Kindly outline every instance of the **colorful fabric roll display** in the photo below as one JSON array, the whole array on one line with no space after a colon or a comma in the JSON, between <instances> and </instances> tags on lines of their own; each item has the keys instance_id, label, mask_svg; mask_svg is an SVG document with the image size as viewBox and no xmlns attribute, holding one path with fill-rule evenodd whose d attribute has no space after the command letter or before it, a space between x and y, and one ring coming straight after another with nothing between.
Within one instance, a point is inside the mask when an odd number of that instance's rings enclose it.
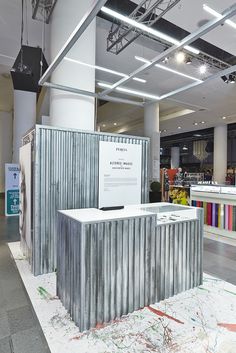
<instances>
[{"instance_id":1,"label":"colorful fabric roll display","mask_svg":"<svg viewBox=\"0 0 236 353\"><path fill-rule=\"evenodd\" d=\"M236 231L236 206L212 203L205 202L199 201L192 201L192 206L204 208L204 223L207 225L231 231Z\"/></svg>"}]
</instances>

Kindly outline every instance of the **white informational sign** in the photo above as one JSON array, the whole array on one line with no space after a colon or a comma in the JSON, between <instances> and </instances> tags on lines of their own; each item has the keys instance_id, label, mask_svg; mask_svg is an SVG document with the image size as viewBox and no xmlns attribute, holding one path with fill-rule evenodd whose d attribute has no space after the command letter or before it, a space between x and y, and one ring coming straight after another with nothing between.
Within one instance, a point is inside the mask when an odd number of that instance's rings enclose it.
<instances>
[{"instance_id":1,"label":"white informational sign","mask_svg":"<svg viewBox=\"0 0 236 353\"><path fill-rule=\"evenodd\" d=\"M15 216L19 215L19 165L17 164L5 164L5 215L8 216Z\"/></svg>"},{"instance_id":2,"label":"white informational sign","mask_svg":"<svg viewBox=\"0 0 236 353\"><path fill-rule=\"evenodd\" d=\"M121 206L133 204L141 204L141 173L142 153L142 149L141 145L111 142L100 141L99 146L99 208L104 207Z\"/></svg>"}]
</instances>

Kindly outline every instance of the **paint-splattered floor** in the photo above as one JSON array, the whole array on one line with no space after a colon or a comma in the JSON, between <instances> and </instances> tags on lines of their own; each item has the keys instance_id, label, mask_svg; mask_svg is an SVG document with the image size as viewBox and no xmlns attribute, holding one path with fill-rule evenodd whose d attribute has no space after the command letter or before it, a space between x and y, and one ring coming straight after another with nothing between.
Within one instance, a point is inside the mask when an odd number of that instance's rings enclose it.
<instances>
[{"instance_id":1,"label":"paint-splattered floor","mask_svg":"<svg viewBox=\"0 0 236 353\"><path fill-rule=\"evenodd\" d=\"M29 265L20 252L19 243L11 243L9 246L27 291L39 320L52 353L122 353L142 353L154 352L167 353L177 352L186 353L236 353L236 286L204 274L204 282L202 286L185 292L150 307L137 311L114 322L81 334L68 315L60 302L56 297L56 279L55 274L51 274L35 277L30 273Z\"/></svg>"}]
</instances>

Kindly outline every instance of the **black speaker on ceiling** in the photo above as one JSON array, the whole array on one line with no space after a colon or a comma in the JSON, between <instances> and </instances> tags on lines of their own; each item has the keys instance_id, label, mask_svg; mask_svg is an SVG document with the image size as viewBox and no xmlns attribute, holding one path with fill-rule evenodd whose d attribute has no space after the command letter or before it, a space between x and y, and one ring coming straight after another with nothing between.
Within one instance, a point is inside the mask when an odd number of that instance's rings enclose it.
<instances>
[{"instance_id":1,"label":"black speaker on ceiling","mask_svg":"<svg viewBox=\"0 0 236 353\"><path fill-rule=\"evenodd\" d=\"M48 66L45 58L41 48L37 47L38 48L23 45L17 57L11 70L11 73L14 89L39 93L42 88L37 84L42 74L47 70Z\"/></svg>"}]
</instances>

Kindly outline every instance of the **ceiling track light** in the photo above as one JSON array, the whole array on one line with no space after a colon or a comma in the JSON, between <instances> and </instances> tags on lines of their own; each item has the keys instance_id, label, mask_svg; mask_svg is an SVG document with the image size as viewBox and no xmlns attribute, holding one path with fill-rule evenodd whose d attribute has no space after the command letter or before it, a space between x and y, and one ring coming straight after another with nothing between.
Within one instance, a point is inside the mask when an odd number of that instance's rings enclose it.
<instances>
[{"instance_id":1,"label":"ceiling track light","mask_svg":"<svg viewBox=\"0 0 236 353\"><path fill-rule=\"evenodd\" d=\"M178 75L198 82L202 82L203 81L199 79L192 76L188 75L176 70L174 70L170 68L165 65L157 64L155 64L155 67L159 68L163 70L168 71L170 72ZM142 62L146 63L150 63L152 62L144 58L137 56L135 56L135 59Z\"/></svg>"},{"instance_id":2,"label":"ceiling track light","mask_svg":"<svg viewBox=\"0 0 236 353\"><path fill-rule=\"evenodd\" d=\"M89 67L95 69L99 71L101 71L112 74L118 76L126 78L130 77L128 75L114 70L103 67L96 65L94 65L82 62L78 60L73 59L68 57L65 57L64 60L74 63L84 66Z\"/></svg>"},{"instance_id":3,"label":"ceiling track light","mask_svg":"<svg viewBox=\"0 0 236 353\"><path fill-rule=\"evenodd\" d=\"M210 14L217 18L222 18L223 16L218 12L213 9L209 6L205 4L203 4L203 9ZM236 29L236 23L229 19L228 19L224 22L233 28Z\"/></svg>"},{"instance_id":4,"label":"ceiling track light","mask_svg":"<svg viewBox=\"0 0 236 353\"><path fill-rule=\"evenodd\" d=\"M236 73L232 73L227 76L229 77L225 76L227 75L221 76L221 78L224 82L228 84L229 83L235 83L236 81Z\"/></svg>"},{"instance_id":5,"label":"ceiling track light","mask_svg":"<svg viewBox=\"0 0 236 353\"><path fill-rule=\"evenodd\" d=\"M132 27L139 29L144 32L148 33L155 37L162 39L167 42L175 45L179 45L180 41L164 33L147 26L117 12L111 9L104 6L101 9L102 12L123 22L126 23ZM199 50L193 47L187 45L183 47L190 52L194 53L194 54L198 55L200 52Z\"/></svg>"},{"instance_id":6,"label":"ceiling track light","mask_svg":"<svg viewBox=\"0 0 236 353\"><path fill-rule=\"evenodd\" d=\"M148 82L144 79L142 79L135 77L134 76L133 80L141 83L145 83Z\"/></svg>"},{"instance_id":7,"label":"ceiling track light","mask_svg":"<svg viewBox=\"0 0 236 353\"><path fill-rule=\"evenodd\" d=\"M145 98L153 100L159 100L160 98L159 96L153 95L146 92L138 91L132 89L121 87L117 87L116 90L120 92L127 93L129 95L137 96L143 98ZM110 84L99 82L98 81L98 86L105 88L107 88L109 89L114 87Z\"/></svg>"}]
</instances>

